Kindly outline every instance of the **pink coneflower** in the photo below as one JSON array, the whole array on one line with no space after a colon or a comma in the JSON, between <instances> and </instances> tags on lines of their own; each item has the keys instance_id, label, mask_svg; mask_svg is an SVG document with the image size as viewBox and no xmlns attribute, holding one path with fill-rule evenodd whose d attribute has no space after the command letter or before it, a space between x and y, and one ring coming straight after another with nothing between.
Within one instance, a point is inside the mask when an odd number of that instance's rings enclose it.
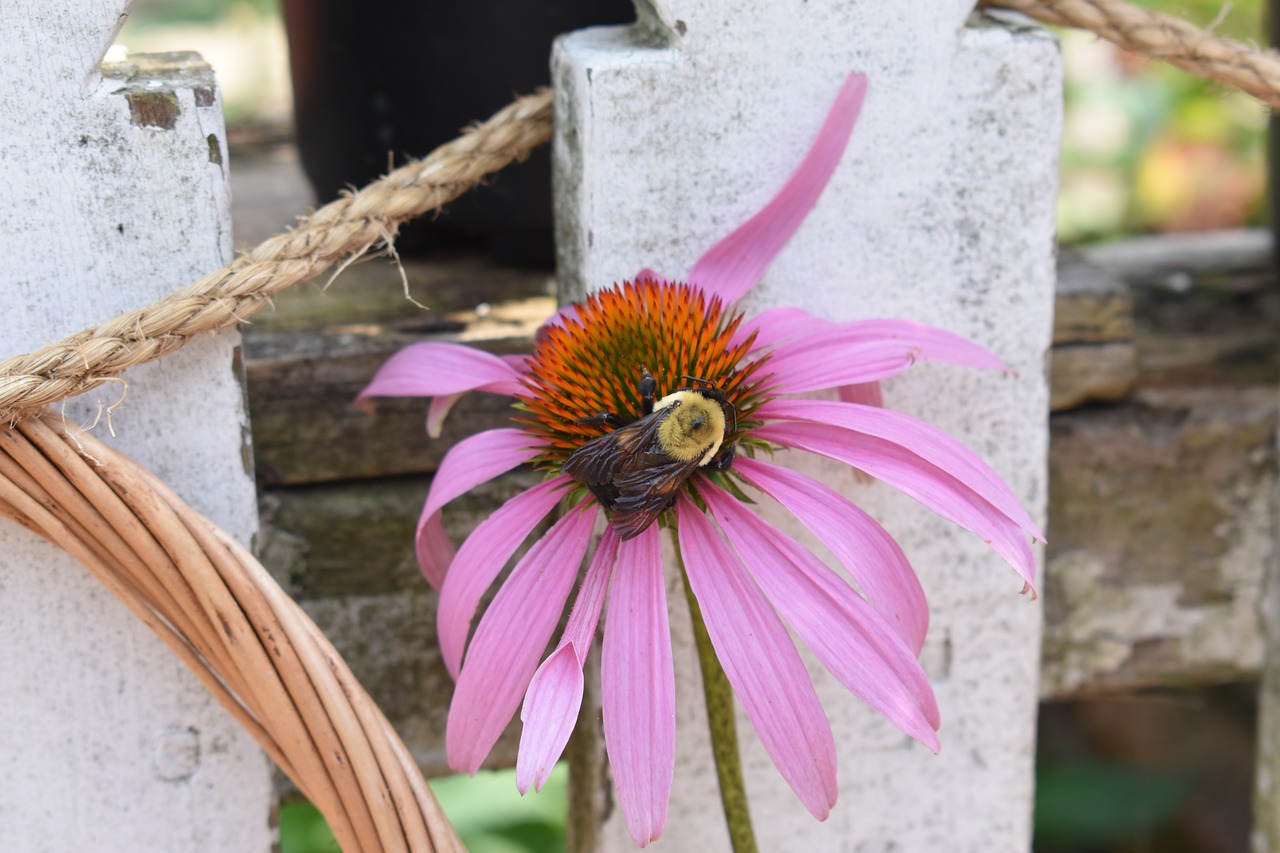
<instances>
[{"instance_id":1,"label":"pink coneflower","mask_svg":"<svg viewBox=\"0 0 1280 853\"><path fill-rule=\"evenodd\" d=\"M845 148L866 91L865 77L853 75L845 83L808 156L765 209L704 254L681 284L647 271L565 310L540 333L531 356L505 359L457 344L424 342L390 358L361 396L410 395L433 397L428 424L433 433L458 394L477 389L516 397L515 426L474 435L455 446L440 464L419 522L416 544L422 571L440 591L438 626L443 658L457 684L445 735L449 763L474 774L523 700L517 786L541 788L567 741L583 698L582 668L607 599L602 669L604 736L623 811L636 843L646 845L663 831L674 764L675 695L660 539L662 529L670 529L698 610L729 682L780 772L815 818L825 819L837 793L833 735L787 626L838 680L904 732L937 750L938 706L918 660L929 618L921 586L899 547L880 525L838 493L811 478L766 460L772 448L794 448L835 459L898 489L988 541L1031 585L1034 575L1033 540L1043 535L1002 480L974 454L930 425L877 406L876 384L924 358L1002 371L1002 361L980 346L938 329L896 319L834 323L785 307L749 319L732 309L795 231L826 185ZM496 509L454 553L439 518L443 505L481 483L527 462L548 474L545 481ZM751 501L763 492L809 528L856 581L858 590L803 546L758 516ZM480 598L533 530L559 507L559 518L516 565L466 643ZM560 645L539 667L539 659L561 617L601 517L609 519L586 569ZM700 438L674 463L656 427L677 420ZM826 389L839 389L840 401L793 398ZM601 463L594 455L606 443L614 454Z\"/></svg>"}]
</instances>

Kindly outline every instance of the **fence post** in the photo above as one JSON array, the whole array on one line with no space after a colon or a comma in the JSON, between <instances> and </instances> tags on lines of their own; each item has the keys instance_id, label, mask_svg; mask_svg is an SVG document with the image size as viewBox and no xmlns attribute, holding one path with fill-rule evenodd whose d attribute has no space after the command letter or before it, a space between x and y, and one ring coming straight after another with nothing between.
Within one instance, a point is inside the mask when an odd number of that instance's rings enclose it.
<instances>
[{"instance_id":1,"label":"fence post","mask_svg":"<svg viewBox=\"0 0 1280 853\"><path fill-rule=\"evenodd\" d=\"M231 260L232 251L221 102L210 69L193 54L170 54L98 68L127 10L126 0L2 0L0 94L0 256L4 257L3 355L17 354L141 306ZM0 534L0 848L31 851L268 850L273 842L271 779L267 759L166 648L66 554L7 521ZM172 357L127 372L123 380L65 406L65 417L72 422L97 422L96 432L140 461L202 512L246 543L257 529L237 331L201 339Z\"/></svg>"},{"instance_id":2,"label":"fence post","mask_svg":"<svg viewBox=\"0 0 1280 853\"><path fill-rule=\"evenodd\" d=\"M981 15L965 20L972 3L933 4L927 13L893 0L818 0L786 4L716 0L655 0L639 4L639 26L581 31L560 40L554 60L557 106L558 240L566 299L609 285L647 266L680 277L705 248L761 207L799 162L846 73L863 70L870 80L869 95L849 150L820 204L745 302L748 313L787 303L833 319L906 316L976 338L1008 361L1016 377L924 364L886 386L886 404L937 424L982 454L1041 517L1046 507L1047 392L1044 368L1049 345L1054 277L1054 223L1061 89L1058 49L1046 31ZM745 720L740 721L753 812L762 850L1016 850L1029 848L1041 608L1017 595L1022 582L985 544L877 484L863 485L814 465L809 468L886 522L921 575L933 613L924 659L940 701L942 752L936 757L879 719L815 666L815 681L836 734L841 797L827 823L814 822L771 765ZM677 627L678 761L665 842L669 849L721 850L727 844L702 716L691 642ZM632 846L622 819L601 797L574 796L578 808L594 799L596 813L574 816L578 832L603 819L598 840L578 835L579 846L624 850Z\"/></svg>"}]
</instances>

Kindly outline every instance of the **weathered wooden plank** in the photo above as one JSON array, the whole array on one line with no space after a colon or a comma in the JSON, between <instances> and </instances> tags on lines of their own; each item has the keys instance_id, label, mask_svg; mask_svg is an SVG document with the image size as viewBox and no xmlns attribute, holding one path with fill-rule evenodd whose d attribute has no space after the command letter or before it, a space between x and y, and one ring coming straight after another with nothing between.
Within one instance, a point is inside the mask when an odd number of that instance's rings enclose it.
<instances>
[{"instance_id":1,"label":"weathered wooden plank","mask_svg":"<svg viewBox=\"0 0 1280 853\"><path fill-rule=\"evenodd\" d=\"M258 484L266 486L426 473L435 470L444 451L463 436L507 422L511 401L488 394L470 394L451 412L441 441L427 442L423 431L425 404L417 399L381 399L374 415L355 409L353 401L381 363L395 351L411 342L428 339L468 341L496 353L527 352L533 331L554 309L545 272L505 269L470 255L450 259L405 263L403 268L413 299L431 306L428 311L406 298L399 268L377 261L350 267L331 288L306 286L287 293L246 332L245 345Z\"/></svg>"},{"instance_id":2,"label":"weathered wooden plank","mask_svg":"<svg viewBox=\"0 0 1280 853\"><path fill-rule=\"evenodd\" d=\"M1050 369L1051 411L1069 410L1090 402L1116 402L1130 393L1138 379L1137 352L1134 337L1133 301L1128 284L1114 271L1090 262L1076 252L1064 255L1059 264L1055 303L1053 346Z\"/></svg>"},{"instance_id":3,"label":"weathered wooden plank","mask_svg":"<svg viewBox=\"0 0 1280 853\"><path fill-rule=\"evenodd\" d=\"M1272 500L1276 471L1277 394L1274 387L1150 390L1119 408L1059 414L1052 420L1049 549L1046 577L1046 626L1041 691L1046 698L1176 684L1214 683L1257 675L1263 644L1258 604L1265 566L1276 550Z\"/></svg>"}]
</instances>

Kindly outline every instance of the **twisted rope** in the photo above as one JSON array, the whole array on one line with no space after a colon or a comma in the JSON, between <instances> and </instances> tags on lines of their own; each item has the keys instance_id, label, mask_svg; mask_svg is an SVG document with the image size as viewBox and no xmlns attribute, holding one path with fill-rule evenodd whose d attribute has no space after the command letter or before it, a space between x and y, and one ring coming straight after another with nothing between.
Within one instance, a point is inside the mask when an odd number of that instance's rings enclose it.
<instances>
[{"instance_id":1,"label":"twisted rope","mask_svg":"<svg viewBox=\"0 0 1280 853\"><path fill-rule=\"evenodd\" d=\"M411 162L362 189L322 207L292 230L270 238L226 267L164 299L36 351L0 362L0 422L15 422L46 405L87 391L127 368L165 355L183 346L193 336L237 324L253 314L284 289L317 276L346 256L358 256L381 244L389 245L400 224L455 199L490 174L525 156L551 138L551 91L544 90L514 102L483 123L421 160Z\"/></svg>"},{"instance_id":2,"label":"twisted rope","mask_svg":"<svg viewBox=\"0 0 1280 853\"><path fill-rule=\"evenodd\" d=\"M289 232L271 238L225 268L156 303L36 351L0 362L0 422L14 423L46 405L89 390L131 366L157 358L183 346L190 337L242 322L287 287L313 278L346 256L357 256L393 239L399 224L453 200L489 174L527 156L531 150L549 140L551 133L551 93L544 90L513 103L485 122L420 161L413 161L356 193L326 205ZM1207 33L1177 18L1145 10L1121 0L979 0L979 5L1017 10L1046 23L1088 29L1130 51L1161 59L1242 90L1274 106L1280 106L1280 56Z\"/></svg>"},{"instance_id":3,"label":"twisted rope","mask_svg":"<svg viewBox=\"0 0 1280 853\"><path fill-rule=\"evenodd\" d=\"M1280 53L1262 50L1207 32L1179 18L1141 8L1120 0L981 0L980 6L1005 8L1019 11L1045 24L1086 29L1131 52L1164 60L1190 72L1239 89L1274 107L1280 107Z\"/></svg>"}]
</instances>

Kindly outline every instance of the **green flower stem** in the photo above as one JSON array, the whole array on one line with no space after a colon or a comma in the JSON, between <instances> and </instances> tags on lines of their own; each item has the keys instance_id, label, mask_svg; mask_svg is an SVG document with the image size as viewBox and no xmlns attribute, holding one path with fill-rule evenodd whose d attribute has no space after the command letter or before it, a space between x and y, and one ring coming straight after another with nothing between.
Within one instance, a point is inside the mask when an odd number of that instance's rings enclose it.
<instances>
[{"instance_id":1,"label":"green flower stem","mask_svg":"<svg viewBox=\"0 0 1280 853\"><path fill-rule=\"evenodd\" d=\"M697 600L691 589L677 545L675 551L690 612L699 659L712 744L723 808L734 853L756 853L757 849L744 782L738 745L732 688L712 646Z\"/></svg>"}]
</instances>

